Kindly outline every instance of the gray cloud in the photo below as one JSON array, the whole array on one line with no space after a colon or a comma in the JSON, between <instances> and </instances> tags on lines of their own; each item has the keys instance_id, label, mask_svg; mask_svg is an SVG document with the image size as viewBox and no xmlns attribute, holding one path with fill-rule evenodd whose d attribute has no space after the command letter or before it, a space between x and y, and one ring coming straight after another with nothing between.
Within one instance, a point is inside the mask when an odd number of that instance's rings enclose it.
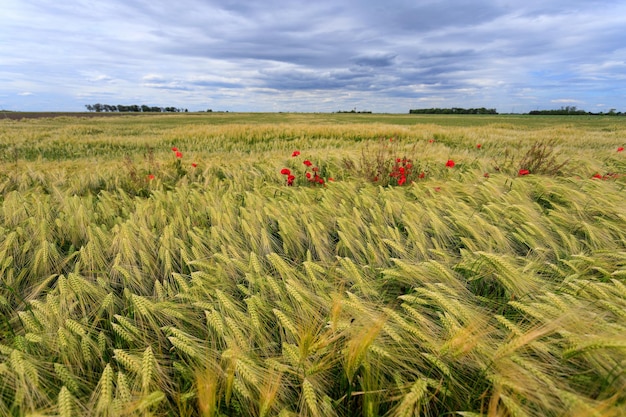
<instances>
[{"instance_id":1,"label":"gray cloud","mask_svg":"<svg viewBox=\"0 0 626 417\"><path fill-rule=\"evenodd\" d=\"M397 55L390 53L373 53L361 55L351 59L359 66L374 67L388 67L393 65L393 61Z\"/></svg>"},{"instance_id":2,"label":"gray cloud","mask_svg":"<svg viewBox=\"0 0 626 417\"><path fill-rule=\"evenodd\" d=\"M0 18L0 56L4 57L0 73L1 106L18 110L54 110L49 103L56 103L60 110L82 110L86 100L142 103L203 109L209 107L236 110L288 110L315 111L359 107L380 111L405 112L411 107L482 106L525 111L536 108L551 108L561 100L575 100L579 107L620 108L624 102L626 86L626 49L622 45L626 29L626 5L616 1L562 1L458 0L438 2L350 0L343 2L269 0L263 3L238 0L179 0L175 5L165 0L112 1L104 2L31 0L27 2L9 1Z\"/></svg>"}]
</instances>

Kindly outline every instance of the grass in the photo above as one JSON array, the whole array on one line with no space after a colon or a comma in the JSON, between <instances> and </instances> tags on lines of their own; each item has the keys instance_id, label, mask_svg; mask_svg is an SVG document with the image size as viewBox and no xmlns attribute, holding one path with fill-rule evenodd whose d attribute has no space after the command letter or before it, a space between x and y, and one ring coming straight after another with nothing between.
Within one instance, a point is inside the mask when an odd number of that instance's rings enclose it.
<instances>
[{"instance_id":1,"label":"grass","mask_svg":"<svg viewBox=\"0 0 626 417\"><path fill-rule=\"evenodd\" d=\"M195 416L246 415L367 416L450 415L473 416L620 416L626 411L626 196L626 155L615 150L624 144L626 124L618 118L577 117L252 114L177 115L78 119L69 117L0 122L0 415ZM406 157L428 174L402 186L377 185L364 170L378 163L390 137L398 158ZM287 186L279 171L286 166L302 178L306 158L335 180L323 187ZM520 164L539 159L541 172L519 177ZM184 155L178 160L170 148L177 147Z\"/></svg>"}]
</instances>

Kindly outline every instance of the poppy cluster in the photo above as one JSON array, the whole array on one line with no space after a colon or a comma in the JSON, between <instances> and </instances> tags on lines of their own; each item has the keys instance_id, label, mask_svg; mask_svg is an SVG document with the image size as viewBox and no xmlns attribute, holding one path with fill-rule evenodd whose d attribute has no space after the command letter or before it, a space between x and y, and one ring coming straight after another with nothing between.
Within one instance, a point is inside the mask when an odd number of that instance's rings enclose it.
<instances>
[{"instance_id":1,"label":"poppy cluster","mask_svg":"<svg viewBox=\"0 0 626 417\"><path fill-rule=\"evenodd\" d=\"M324 185L325 181L322 177L320 177L318 173L314 171L313 173L307 172L306 171L305 176L310 183Z\"/></svg>"},{"instance_id":2,"label":"poppy cluster","mask_svg":"<svg viewBox=\"0 0 626 417\"><path fill-rule=\"evenodd\" d=\"M305 169L304 175L310 184L315 185L315 184L324 185L325 181L319 174L320 169L311 162L311 161L307 159L303 161L303 164L306 168ZM286 177L286 186L293 186L296 178L288 168L284 168L279 172ZM300 156L301 152L298 150L294 150L291 156L296 157ZM328 178L328 181L335 181L331 178Z\"/></svg>"},{"instance_id":3,"label":"poppy cluster","mask_svg":"<svg viewBox=\"0 0 626 417\"><path fill-rule=\"evenodd\" d=\"M175 154L176 158L182 158L183 155L181 151L176 147L172 147L171 149Z\"/></svg>"},{"instance_id":4,"label":"poppy cluster","mask_svg":"<svg viewBox=\"0 0 626 417\"><path fill-rule=\"evenodd\" d=\"M390 177L397 179L397 185L400 186L404 185L413 168L412 161L411 159L403 158L397 158L390 174Z\"/></svg>"},{"instance_id":5,"label":"poppy cluster","mask_svg":"<svg viewBox=\"0 0 626 417\"><path fill-rule=\"evenodd\" d=\"M293 183L295 179L295 177L288 168L284 168L279 172L283 175L286 176L286 184L289 186L293 186Z\"/></svg>"},{"instance_id":6,"label":"poppy cluster","mask_svg":"<svg viewBox=\"0 0 626 417\"><path fill-rule=\"evenodd\" d=\"M592 176L592 179L599 179L607 181L605 180L615 179L619 177L620 176L616 173L608 173L604 175L602 175L598 173L597 173Z\"/></svg>"},{"instance_id":7,"label":"poppy cluster","mask_svg":"<svg viewBox=\"0 0 626 417\"><path fill-rule=\"evenodd\" d=\"M183 157L183 153L176 146L172 146L171 150L174 154L176 159L174 163L174 167L177 171L179 177L187 173L182 169L181 162ZM149 173L146 177L147 180L150 181L154 180L156 177L153 173ZM199 166L196 162L191 163L191 167L196 168Z\"/></svg>"},{"instance_id":8,"label":"poppy cluster","mask_svg":"<svg viewBox=\"0 0 626 417\"><path fill-rule=\"evenodd\" d=\"M319 169L317 166L313 166L312 162L309 160L304 160L303 163L307 168L305 172L305 176L309 182L309 183L314 184L324 185L325 181L324 180L319 174ZM308 168L311 168L311 172L308 172Z\"/></svg>"},{"instance_id":9,"label":"poppy cluster","mask_svg":"<svg viewBox=\"0 0 626 417\"><path fill-rule=\"evenodd\" d=\"M416 171L411 159L405 157L392 160L393 164L378 160L377 163L384 163L387 169L383 170L379 170L375 176L368 178L373 182L377 182L381 179L380 175L385 171L390 172L388 177L392 178L391 184L402 186L410 182L410 178L425 179L426 173L422 171ZM319 169L311 160L305 158L302 162L305 167L304 175L309 183L313 185L325 185L325 181L320 174ZM290 186L294 184L296 177L288 168L283 168L280 173L286 176L286 184ZM619 174L608 174L604 175L598 174L594 174L591 178L604 180L616 178ZM517 171L517 176L527 176L531 174L530 169L522 168ZM448 159L445 163L445 167L450 169L455 168L456 162L452 159ZM300 150L293 150L291 156L295 158L301 155ZM479 150L483 148L483 143L476 143L474 148ZM486 179L490 178L490 172L484 172L482 176ZM618 147L616 152L623 152L625 147ZM434 137L427 141L432 144L436 141ZM389 138L389 142L393 142L395 138ZM496 171L500 172L500 167L495 167ZM331 177L325 180L327 181L334 181ZM387 171L388 167L391 167L390 171Z\"/></svg>"},{"instance_id":10,"label":"poppy cluster","mask_svg":"<svg viewBox=\"0 0 626 417\"><path fill-rule=\"evenodd\" d=\"M183 155L181 151L176 147L172 147L171 149L177 159L182 159ZM199 165L195 162L190 165L194 168L195 168Z\"/></svg>"}]
</instances>

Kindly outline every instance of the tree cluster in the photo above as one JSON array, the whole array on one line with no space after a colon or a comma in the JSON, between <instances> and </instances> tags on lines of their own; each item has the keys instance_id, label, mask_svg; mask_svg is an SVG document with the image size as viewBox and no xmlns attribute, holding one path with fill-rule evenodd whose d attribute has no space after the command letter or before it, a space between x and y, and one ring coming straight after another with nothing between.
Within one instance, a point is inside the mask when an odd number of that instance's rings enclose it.
<instances>
[{"instance_id":1,"label":"tree cluster","mask_svg":"<svg viewBox=\"0 0 626 417\"><path fill-rule=\"evenodd\" d=\"M335 113L347 113L364 114L371 114L372 112L373 111L363 110L357 111L356 108L348 111L344 110L339 110Z\"/></svg>"},{"instance_id":2,"label":"tree cluster","mask_svg":"<svg viewBox=\"0 0 626 417\"><path fill-rule=\"evenodd\" d=\"M479 108L467 108L469 109L454 107L452 108L435 108L417 109L413 109L409 110L409 114L498 114L496 109L488 109L483 107Z\"/></svg>"},{"instance_id":3,"label":"tree cluster","mask_svg":"<svg viewBox=\"0 0 626 417\"><path fill-rule=\"evenodd\" d=\"M577 109L576 106L566 106L559 109L551 110L534 110L527 113L530 115L594 115L617 116L621 116L626 115L626 113L618 112L614 109L610 109L610 111L606 113L602 112L595 113Z\"/></svg>"},{"instance_id":4,"label":"tree cluster","mask_svg":"<svg viewBox=\"0 0 626 417\"><path fill-rule=\"evenodd\" d=\"M187 109L172 107L164 107L141 105L113 105L97 103L95 104L89 104L85 105L86 109L91 112L160 112L175 113L180 112L188 112Z\"/></svg>"}]
</instances>

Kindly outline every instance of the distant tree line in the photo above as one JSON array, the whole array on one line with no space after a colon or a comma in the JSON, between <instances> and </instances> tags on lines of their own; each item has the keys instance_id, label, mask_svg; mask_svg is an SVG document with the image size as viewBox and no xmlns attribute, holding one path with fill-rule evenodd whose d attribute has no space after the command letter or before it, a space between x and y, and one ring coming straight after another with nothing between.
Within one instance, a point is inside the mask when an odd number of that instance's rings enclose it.
<instances>
[{"instance_id":1,"label":"distant tree line","mask_svg":"<svg viewBox=\"0 0 626 417\"><path fill-rule=\"evenodd\" d=\"M175 113L180 112L188 112L187 109L172 107L162 107L142 105L113 105L97 103L95 104L89 104L85 105L86 109L91 112L160 112Z\"/></svg>"},{"instance_id":2,"label":"distant tree line","mask_svg":"<svg viewBox=\"0 0 626 417\"><path fill-rule=\"evenodd\" d=\"M595 113L577 109L576 106L565 106L555 110L534 110L527 113L530 115L597 115L618 116L622 116L626 115L626 113L618 112L614 109L610 109L610 111L606 113L602 112Z\"/></svg>"},{"instance_id":3,"label":"distant tree line","mask_svg":"<svg viewBox=\"0 0 626 417\"><path fill-rule=\"evenodd\" d=\"M335 113L349 113L366 114L370 114L373 112L371 111L365 110L361 110L357 111L356 108L348 111L344 110L339 110Z\"/></svg>"},{"instance_id":4,"label":"distant tree line","mask_svg":"<svg viewBox=\"0 0 626 417\"><path fill-rule=\"evenodd\" d=\"M463 108L454 107L452 108L433 108L417 109L413 109L409 110L409 114L498 114L496 109L488 109L483 107L479 108L469 108L467 109Z\"/></svg>"}]
</instances>

